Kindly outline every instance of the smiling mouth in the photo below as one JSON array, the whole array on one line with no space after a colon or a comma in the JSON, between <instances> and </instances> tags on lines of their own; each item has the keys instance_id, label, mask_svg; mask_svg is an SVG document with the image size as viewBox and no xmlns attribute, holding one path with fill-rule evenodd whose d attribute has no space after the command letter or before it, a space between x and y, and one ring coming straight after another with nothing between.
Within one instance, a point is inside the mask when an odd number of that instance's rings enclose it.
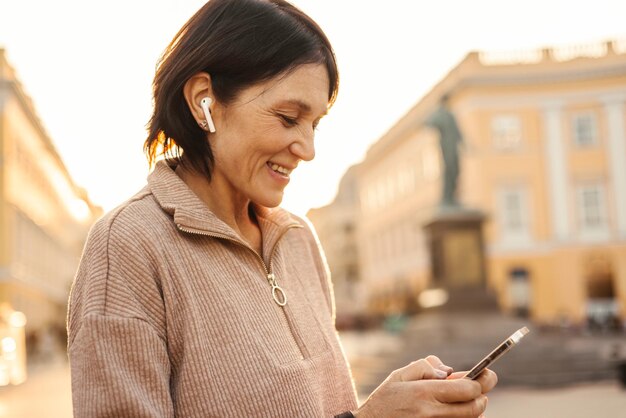
<instances>
[{"instance_id":1,"label":"smiling mouth","mask_svg":"<svg viewBox=\"0 0 626 418\"><path fill-rule=\"evenodd\" d=\"M279 165L271 162L266 163L270 169L279 174L285 177L289 177L290 174L293 170Z\"/></svg>"}]
</instances>

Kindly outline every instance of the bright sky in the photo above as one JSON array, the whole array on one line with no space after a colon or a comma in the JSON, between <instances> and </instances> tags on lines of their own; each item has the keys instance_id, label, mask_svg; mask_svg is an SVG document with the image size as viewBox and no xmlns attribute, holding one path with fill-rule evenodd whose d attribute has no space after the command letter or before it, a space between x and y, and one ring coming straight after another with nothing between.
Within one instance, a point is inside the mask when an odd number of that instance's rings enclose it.
<instances>
[{"instance_id":1,"label":"bright sky","mask_svg":"<svg viewBox=\"0 0 626 418\"><path fill-rule=\"evenodd\" d=\"M320 125L316 141L316 160L300 165L293 175L282 206L302 215L310 208L325 205L334 198L340 178L349 166L360 161L370 145L386 132L415 103L471 50L502 51L593 42L626 37L626 1L622 0L440 0L436 1L398 0L296 0L292 1L314 18L326 32L335 48L341 72L341 90L335 106ZM39 115L75 181L88 190L93 201L109 210L143 187L148 170L142 147L151 108L151 84L157 58L178 29L205 1L201 0L111 0L106 2L91 0L0 0L0 41L37 109Z\"/></svg>"}]
</instances>

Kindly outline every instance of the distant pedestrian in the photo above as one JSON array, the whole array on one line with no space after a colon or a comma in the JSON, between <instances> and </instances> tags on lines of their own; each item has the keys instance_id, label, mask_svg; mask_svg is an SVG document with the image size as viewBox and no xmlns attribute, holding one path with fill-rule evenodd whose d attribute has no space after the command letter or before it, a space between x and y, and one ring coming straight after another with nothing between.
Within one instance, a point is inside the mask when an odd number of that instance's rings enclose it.
<instances>
[{"instance_id":1,"label":"distant pedestrian","mask_svg":"<svg viewBox=\"0 0 626 418\"><path fill-rule=\"evenodd\" d=\"M183 26L163 55L154 80L154 110L145 147L151 162L161 156L144 189L96 223L90 233L70 297L68 324L74 417L330 417L334 416L383 417L478 417L486 407L485 393L495 387L496 375L488 370L479 380L447 379L452 370L433 355L393 372L362 406L358 406L351 375L334 327L334 305L327 267L318 242L308 222L279 208L290 174L300 162L314 159L314 130L335 99L338 89L338 74L332 47L317 24L295 7L282 0L210 0ZM112 121L107 128L118 136Z\"/></svg>"}]
</instances>

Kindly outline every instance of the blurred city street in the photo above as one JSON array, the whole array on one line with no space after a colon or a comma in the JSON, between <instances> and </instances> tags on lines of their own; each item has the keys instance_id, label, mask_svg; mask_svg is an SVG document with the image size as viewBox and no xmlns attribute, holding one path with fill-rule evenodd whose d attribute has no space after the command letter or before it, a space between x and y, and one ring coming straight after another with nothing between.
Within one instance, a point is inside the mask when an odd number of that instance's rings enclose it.
<instances>
[{"instance_id":1,"label":"blurred city street","mask_svg":"<svg viewBox=\"0 0 626 418\"><path fill-rule=\"evenodd\" d=\"M56 357L48 362L29 366L29 374L26 382L18 386L10 386L0 387L0 418L37 418L41 417L52 418L65 418L72 417L71 390L69 367L63 356L59 353Z\"/></svg>"},{"instance_id":2,"label":"blurred city street","mask_svg":"<svg viewBox=\"0 0 626 418\"><path fill-rule=\"evenodd\" d=\"M558 418L621 417L626 409L626 393L614 380L552 389L537 389L513 387L497 388L489 397L488 418ZM0 418L33 418L37 417L58 418L68 418L72 417L71 406L69 369L67 364L57 362L37 371L21 386L0 388Z\"/></svg>"},{"instance_id":3,"label":"blurred city street","mask_svg":"<svg viewBox=\"0 0 626 418\"><path fill-rule=\"evenodd\" d=\"M520 326L527 325L532 331L520 344L491 368L498 373L500 383L489 396L489 405L486 415L491 418L556 418L623 417L626 410L626 388L622 388L617 378L615 353L625 353L626 341L623 334L590 334L582 331L544 330L536 329L530 322L494 314L427 314L409 318L401 331L390 332L383 329L364 332L351 331L341 333L341 338L350 361L361 403L391 371L430 354L438 355L447 364L460 371L470 367Z\"/></svg>"},{"instance_id":4,"label":"blurred city street","mask_svg":"<svg viewBox=\"0 0 626 418\"><path fill-rule=\"evenodd\" d=\"M489 398L489 405L485 416L492 418L587 418L593 417L604 418L613 418L624 417L626 409L626 391L614 381L591 383L551 389L538 389L507 387L497 388Z\"/></svg>"},{"instance_id":5,"label":"blurred city street","mask_svg":"<svg viewBox=\"0 0 626 418\"><path fill-rule=\"evenodd\" d=\"M560 331L540 331L529 324L531 332L519 346L492 367L499 375L501 383L489 396L488 418L557 418L622 417L626 408L626 389L621 387L614 371L606 366L614 363L603 361L607 354L607 346L622 350L626 345L624 335L587 335L580 333L564 337ZM389 331L381 329L341 332L341 338L351 363L361 402L394 369L431 352L441 356L443 360L459 369L479 352L492 345L492 340L508 335L508 328L518 326L522 321L496 315L476 314L463 317L427 314L407 319L402 330ZM48 361L30 364L28 380L20 386L0 387L0 418L29 418L33 417L66 418L72 417L69 367L61 352ZM540 358L536 350L553 351L564 360L560 363L550 357ZM446 336L448 348L444 350L435 328ZM471 323L481 324L471 332L462 333L460 329L469 329ZM516 380L511 374L521 373L524 369L528 373ZM570 362L569 370L557 370ZM545 362L557 363L552 370ZM598 374L589 373L590 368L597 368ZM596 353L595 360L590 353Z\"/></svg>"}]
</instances>

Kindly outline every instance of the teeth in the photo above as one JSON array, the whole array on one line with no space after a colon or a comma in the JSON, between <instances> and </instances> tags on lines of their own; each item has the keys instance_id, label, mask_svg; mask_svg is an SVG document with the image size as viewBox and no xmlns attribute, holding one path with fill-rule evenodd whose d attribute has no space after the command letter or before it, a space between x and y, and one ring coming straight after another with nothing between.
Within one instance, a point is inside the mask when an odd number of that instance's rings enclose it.
<instances>
[{"instance_id":1,"label":"teeth","mask_svg":"<svg viewBox=\"0 0 626 418\"><path fill-rule=\"evenodd\" d=\"M278 165L274 163L271 163L270 166L271 169L275 171L285 175L289 175L291 171L291 170L288 169L284 167Z\"/></svg>"}]
</instances>

